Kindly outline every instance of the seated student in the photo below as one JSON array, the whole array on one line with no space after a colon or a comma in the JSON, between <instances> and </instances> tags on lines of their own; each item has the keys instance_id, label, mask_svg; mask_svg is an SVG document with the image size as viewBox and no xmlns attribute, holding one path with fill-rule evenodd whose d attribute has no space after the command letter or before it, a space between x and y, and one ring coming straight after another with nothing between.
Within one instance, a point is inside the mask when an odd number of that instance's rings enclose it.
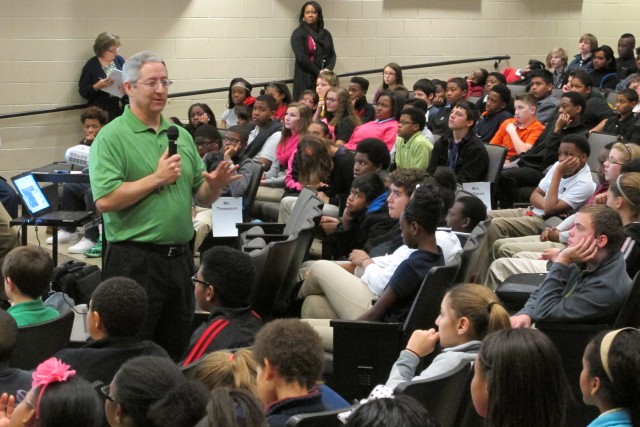
<instances>
[{"instance_id":1,"label":"seated student","mask_svg":"<svg viewBox=\"0 0 640 427\"><path fill-rule=\"evenodd\" d=\"M476 103L476 107L478 108L479 114L483 114L486 110L486 105L488 93L492 87L498 84L507 85L506 78L502 73L498 72L492 72L488 74L484 87L484 91Z\"/></svg>"},{"instance_id":2,"label":"seated student","mask_svg":"<svg viewBox=\"0 0 640 427\"><path fill-rule=\"evenodd\" d=\"M228 128L223 138L223 149L216 155L210 153L203 159L208 172L213 172L221 161L230 161L239 166L234 174L240 177L221 190L220 196L239 197L243 197L242 205L243 209L249 202L245 196L251 180L253 171L253 160L246 155L246 150L249 130L245 126L235 125ZM195 206L193 219L195 234L194 251L198 250L207 235L211 233L212 227L212 218L211 207Z\"/></svg>"},{"instance_id":3,"label":"seated student","mask_svg":"<svg viewBox=\"0 0 640 427\"><path fill-rule=\"evenodd\" d=\"M380 174L388 169L391 161L389 151L385 143L379 139L375 138L366 138L359 143L355 151L353 172L354 178L369 172L375 172Z\"/></svg>"},{"instance_id":4,"label":"seated student","mask_svg":"<svg viewBox=\"0 0 640 427\"><path fill-rule=\"evenodd\" d=\"M209 393L201 384L187 380L178 367L171 360L153 356L142 356L127 361L117 372L110 384L99 389L105 401L104 406L106 418L110 426L116 427L173 426L193 426L206 415L206 409Z\"/></svg>"},{"instance_id":5,"label":"seated student","mask_svg":"<svg viewBox=\"0 0 640 427\"><path fill-rule=\"evenodd\" d=\"M430 115L427 125L433 134L442 135L449 133L448 119L453 107L461 101L465 100L467 96L468 86L466 80L460 77L454 77L449 80L446 85L446 91L445 95L446 103L436 114Z\"/></svg>"},{"instance_id":6,"label":"seated student","mask_svg":"<svg viewBox=\"0 0 640 427\"><path fill-rule=\"evenodd\" d=\"M397 268L409 255L415 251L404 244L402 236L400 223L386 234L376 239L371 239L363 250L354 250L349 255L349 264L341 264L340 267L358 277L377 295L381 294ZM426 179L426 171L417 169L397 169L389 175L389 196L387 200L389 207L389 214L391 218L399 219L418 184L429 183L440 189L443 201L443 214L451 207L455 196L439 176L451 172L446 168L439 168L434 177ZM456 235L446 230L437 229L436 234L436 242L442 250L445 264L452 262L455 256L462 248ZM325 274L332 270L333 266L327 269L318 267L314 270L309 272L309 277L315 274ZM331 272L326 278L336 278L335 274L343 274ZM341 280L353 280L348 276L341 276ZM453 186L455 190L455 180Z\"/></svg>"},{"instance_id":7,"label":"seated student","mask_svg":"<svg viewBox=\"0 0 640 427\"><path fill-rule=\"evenodd\" d=\"M70 364L77 373L89 382L100 381L104 383L110 383L116 373L123 363L132 358L140 356L155 356L169 358L167 352L161 347L150 341L142 341L136 338L147 312L148 301L146 291L134 280L123 277L115 277L106 280L99 285L92 295L86 318L86 328L92 340L82 347L63 349L57 353L56 357L66 363Z\"/></svg>"},{"instance_id":8,"label":"seated student","mask_svg":"<svg viewBox=\"0 0 640 427\"><path fill-rule=\"evenodd\" d=\"M86 229L81 240L77 241L79 237L77 231L77 227L60 227L58 230L58 243L76 243L68 248L68 253L81 254L99 244L99 250L97 247L97 256L93 255L92 257L100 257L102 253L102 246L99 238L100 234L99 227L96 225ZM96 212L96 208L91 191L90 185L86 183L65 183L63 189L61 209L69 211L91 211ZM108 123L109 117L107 112L97 107L94 106L84 109L80 117L83 127L85 137L79 144L91 146L91 145L102 127ZM53 237L48 237L46 243L50 245L53 244Z\"/></svg>"},{"instance_id":9,"label":"seated student","mask_svg":"<svg viewBox=\"0 0 640 427\"><path fill-rule=\"evenodd\" d=\"M31 372L18 369L10 368L8 365L14 346L16 342L18 329L14 318L4 310L0 310L0 329L2 332L0 335L0 394L4 393L15 396L18 390L29 390L31 386Z\"/></svg>"},{"instance_id":10,"label":"seated student","mask_svg":"<svg viewBox=\"0 0 640 427\"><path fill-rule=\"evenodd\" d=\"M255 98L251 96L252 86L248 81L242 78L233 78L230 83L228 93L228 99L227 108L223 113L221 118L220 127L225 130L229 127L237 125L236 107L243 105L251 108L255 100Z\"/></svg>"},{"instance_id":11,"label":"seated student","mask_svg":"<svg viewBox=\"0 0 640 427\"><path fill-rule=\"evenodd\" d=\"M605 177L601 174L602 167L597 168L599 179L607 185L599 185L598 189L605 188L604 193L596 191L586 204L602 203L601 196L605 196L606 204L620 214L626 238L621 250L626 261L628 277L634 277L640 268L640 224L637 222L640 204L640 173L640 164L637 159L640 147L631 144L627 144L636 157L636 160L628 161L621 167L606 160ZM546 250L552 248L564 249L570 235L570 229L574 226L576 214L566 219L555 228L547 228L538 236L529 236L530 238L500 240L495 243L493 250L496 260L492 263L484 285L494 288L511 275L522 273L547 273L548 266ZM609 155L609 150L603 150L606 154L605 158L621 162L625 161L618 149L623 144L615 144Z\"/></svg>"},{"instance_id":12,"label":"seated student","mask_svg":"<svg viewBox=\"0 0 640 427\"><path fill-rule=\"evenodd\" d=\"M617 70L619 79L621 80L626 78L633 73L637 72L637 67L636 60L634 56L634 50L636 45L636 41L634 35L626 32L625 34L621 35L618 41L617 50L618 54L617 63Z\"/></svg>"},{"instance_id":13,"label":"seated student","mask_svg":"<svg viewBox=\"0 0 640 427\"><path fill-rule=\"evenodd\" d=\"M69 366L52 357L39 365L33 373L33 381L18 405L13 397L3 392L0 398L0 426L60 426L69 425L70 419L74 425L92 427L102 426L103 411L100 399L94 388L89 382L78 376L74 370Z\"/></svg>"},{"instance_id":14,"label":"seated student","mask_svg":"<svg viewBox=\"0 0 640 427\"><path fill-rule=\"evenodd\" d=\"M544 125L551 124L555 116L560 104L560 99L553 95L552 91L554 87L554 78L550 71L546 70L539 70L532 72L531 76L529 92L536 98L537 102L536 117Z\"/></svg>"},{"instance_id":15,"label":"seated student","mask_svg":"<svg viewBox=\"0 0 640 427\"><path fill-rule=\"evenodd\" d=\"M7 311L16 321L18 328L51 320L59 316L58 310L44 305L42 297L48 289L53 269L53 262L51 257L44 249L34 246L22 246L14 249L6 256L2 269L4 280L4 289L12 305Z\"/></svg>"},{"instance_id":16,"label":"seated student","mask_svg":"<svg viewBox=\"0 0 640 427\"><path fill-rule=\"evenodd\" d=\"M434 99L436 95L436 88L434 84L428 79L420 79L414 83L413 88L413 97L417 99L423 99L427 104L427 111L425 117L426 122L428 122L430 115L434 114L440 109L434 104Z\"/></svg>"},{"instance_id":17,"label":"seated student","mask_svg":"<svg viewBox=\"0 0 640 427\"><path fill-rule=\"evenodd\" d=\"M354 129L362 123L351 102L349 94L346 89L338 87L331 87L325 96L326 112L324 120L329 125L331 133L334 137L336 145L342 146L348 142L354 131Z\"/></svg>"},{"instance_id":18,"label":"seated student","mask_svg":"<svg viewBox=\"0 0 640 427\"><path fill-rule=\"evenodd\" d=\"M406 346L395 363L385 385L392 389L404 382L431 378L448 372L464 360L474 361L481 343L486 335L503 329L511 329L509 315L495 294L488 288L474 284L460 284L448 291L442 300L440 314L435 322L438 327L438 332L434 329L414 331ZM422 358L434 352L437 342L443 347L443 351L423 371L416 375L416 370Z\"/></svg>"},{"instance_id":19,"label":"seated student","mask_svg":"<svg viewBox=\"0 0 640 427\"><path fill-rule=\"evenodd\" d=\"M250 309L249 298L256 281L256 272L254 264L248 254L229 247L217 246L205 252L202 259L200 268L193 278L196 303L200 309L210 312L208 320L193 332L188 349L182 359L181 366L187 366L197 361L205 354L222 349L233 349L252 345L255 335L262 325L261 318Z\"/></svg>"},{"instance_id":20,"label":"seated student","mask_svg":"<svg viewBox=\"0 0 640 427\"><path fill-rule=\"evenodd\" d=\"M526 66L522 69L506 68L503 72L504 75L508 84L524 86L527 86L530 82L531 75L533 72L545 69L545 65L541 61L534 59L529 59Z\"/></svg>"},{"instance_id":21,"label":"seated student","mask_svg":"<svg viewBox=\"0 0 640 427\"><path fill-rule=\"evenodd\" d=\"M475 70L465 78L468 84L468 96L471 97L471 96L478 97L482 95L484 91L484 87L488 76L488 70L481 68Z\"/></svg>"},{"instance_id":22,"label":"seated student","mask_svg":"<svg viewBox=\"0 0 640 427\"><path fill-rule=\"evenodd\" d=\"M323 122L319 121L312 123L309 127L309 133L319 136L324 141L326 145L332 160L332 164L331 173L328 179L320 189L317 194L325 203L322 210L328 215L340 216L343 213L350 190L354 175L354 154L343 147L336 146L331 139L328 125ZM338 208L337 212L331 212L332 206Z\"/></svg>"},{"instance_id":23,"label":"seated student","mask_svg":"<svg viewBox=\"0 0 640 427\"><path fill-rule=\"evenodd\" d=\"M592 129L592 132L602 132L614 135L619 135L626 141L630 141L634 130L635 118L633 110L638 103L639 98L637 92L631 89L625 89L617 94L615 107L614 109L615 115L605 120Z\"/></svg>"},{"instance_id":24,"label":"seated student","mask_svg":"<svg viewBox=\"0 0 640 427\"><path fill-rule=\"evenodd\" d=\"M299 97L298 101L308 106L314 115L317 110L319 102L319 95L313 90L309 89L302 92Z\"/></svg>"},{"instance_id":25,"label":"seated student","mask_svg":"<svg viewBox=\"0 0 640 427\"><path fill-rule=\"evenodd\" d=\"M337 146L330 140L329 129L326 123L319 121L310 125L308 134L302 138L299 145L298 152L294 158L291 179L285 182L288 184L280 204L278 223L286 223L295 205L299 192L303 187L317 189L316 195L323 200L324 204L322 209L323 215L338 218L344 211L353 179L353 153L341 146Z\"/></svg>"},{"instance_id":26,"label":"seated student","mask_svg":"<svg viewBox=\"0 0 640 427\"><path fill-rule=\"evenodd\" d=\"M248 126L252 125L251 121L252 113L250 108L245 105L237 106L235 110L237 118L236 125L239 126Z\"/></svg>"},{"instance_id":27,"label":"seated student","mask_svg":"<svg viewBox=\"0 0 640 427\"><path fill-rule=\"evenodd\" d=\"M201 125L208 125L216 128L217 124L215 115L207 103L193 103L188 110L188 124L183 127L195 138L195 132Z\"/></svg>"},{"instance_id":28,"label":"seated student","mask_svg":"<svg viewBox=\"0 0 640 427\"><path fill-rule=\"evenodd\" d=\"M570 91L576 92L580 94L585 98L586 104L582 117L582 121L585 127L589 130L593 129L597 125L604 120L613 117L614 113L602 95L597 91L592 90L593 83L590 75L585 71L580 69L569 72L569 85Z\"/></svg>"},{"instance_id":29,"label":"seated student","mask_svg":"<svg viewBox=\"0 0 640 427\"><path fill-rule=\"evenodd\" d=\"M396 141L398 129L398 120L404 104L403 100L397 93L384 91L379 95L376 107L376 120L362 124L355 129L344 148L355 151L359 142L365 139L372 138L376 138L381 140L386 144L388 151L391 151Z\"/></svg>"},{"instance_id":30,"label":"seated student","mask_svg":"<svg viewBox=\"0 0 640 427\"><path fill-rule=\"evenodd\" d=\"M395 163L398 168L420 168L425 169L428 165L433 145L430 140L425 137L422 132L425 126L425 116L423 112L415 108L409 108L402 111L399 122L398 135L395 146Z\"/></svg>"},{"instance_id":31,"label":"seated student","mask_svg":"<svg viewBox=\"0 0 640 427\"><path fill-rule=\"evenodd\" d=\"M512 327L529 327L538 320L546 320L563 322L596 323L613 321L631 288L631 280L626 272L625 260L620 250L624 237L621 220L617 213L608 206L598 205L590 205L582 208L577 215L574 228L570 231L569 246L564 250L557 249L548 257L553 263L546 277L537 290L531 295L524 308L511 318ZM582 271L577 266L582 263L586 264L586 270Z\"/></svg>"},{"instance_id":32,"label":"seated student","mask_svg":"<svg viewBox=\"0 0 640 427\"><path fill-rule=\"evenodd\" d=\"M245 153L247 157L252 158L262 164L265 171L271 170L272 164L276 161L276 148L281 137L282 122L274 119L274 114L277 105L274 98L269 95L261 95L256 98L252 112L252 120L255 126L249 134L247 147Z\"/></svg>"},{"instance_id":33,"label":"seated student","mask_svg":"<svg viewBox=\"0 0 640 427\"><path fill-rule=\"evenodd\" d=\"M588 427L623 426L632 426L640 424L640 403L637 398L640 393L640 331L631 327L610 331L603 331L593 338L585 348L582 360L582 371L580 377L580 388L584 402L588 405L597 406L600 414Z\"/></svg>"},{"instance_id":34,"label":"seated student","mask_svg":"<svg viewBox=\"0 0 640 427\"><path fill-rule=\"evenodd\" d=\"M297 319L277 319L265 325L256 336L253 352L258 363L257 374L257 382L258 396L264 406L268 424L272 427L284 427L290 417L294 415L326 411L320 390L316 386L321 377L324 364L324 354L320 338L310 325Z\"/></svg>"},{"instance_id":35,"label":"seated student","mask_svg":"<svg viewBox=\"0 0 640 427\"><path fill-rule=\"evenodd\" d=\"M543 225L546 218L550 216L566 216L580 207L586 202L596 189L587 160L590 154L590 147L588 142L584 137L577 135L568 135L562 139L559 150L559 160L549 170L532 194L530 200L531 206L527 208L496 210L487 213L493 219L489 227L488 234L483 246L480 250L487 254L480 269L479 277L484 278L490 263L493 259L493 249L498 240L513 237L537 235L539 227Z\"/></svg>"},{"instance_id":36,"label":"seated student","mask_svg":"<svg viewBox=\"0 0 640 427\"><path fill-rule=\"evenodd\" d=\"M573 134L586 136L587 132L581 121L581 114L586 104L584 99L580 94L573 92L567 92L562 95L558 117L547 127L529 150L514 158L508 158L498 182L498 196L501 209L511 208L514 202L520 201L518 191L519 187L536 186L544 176L542 172L558 160L558 149L561 141L565 136Z\"/></svg>"},{"instance_id":37,"label":"seated student","mask_svg":"<svg viewBox=\"0 0 640 427\"><path fill-rule=\"evenodd\" d=\"M485 177L489 163L488 154L482 142L473 131L473 127L478 118L477 109L474 105L466 101L461 101L452 108L448 122L451 133L435 142L427 172L433 174L438 166L449 166L455 173L459 183L482 181Z\"/></svg>"},{"instance_id":38,"label":"seated student","mask_svg":"<svg viewBox=\"0 0 640 427\"><path fill-rule=\"evenodd\" d=\"M471 233L478 224L486 219L487 215L487 209L483 202L478 197L472 196L462 196L455 200L453 205L448 211L446 219L447 227L451 228L452 231L468 233Z\"/></svg>"},{"instance_id":39,"label":"seated student","mask_svg":"<svg viewBox=\"0 0 640 427\"><path fill-rule=\"evenodd\" d=\"M210 156L217 156L222 148L222 137L216 127L211 125L203 124L196 129L193 136L199 155L204 159L211 152Z\"/></svg>"},{"instance_id":40,"label":"seated student","mask_svg":"<svg viewBox=\"0 0 640 427\"><path fill-rule=\"evenodd\" d=\"M594 87L603 91L607 89L614 90L619 81L616 64L616 60L612 48L607 45L602 45L595 50L593 58L593 66L594 68L590 73Z\"/></svg>"},{"instance_id":41,"label":"seated student","mask_svg":"<svg viewBox=\"0 0 640 427\"><path fill-rule=\"evenodd\" d=\"M579 40L579 53L575 55L573 60L569 64L567 68L568 72L581 68L588 72L593 71L593 52L598 48L598 40L592 33L584 33Z\"/></svg>"},{"instance_id":42,"label":"seated student","mask_svg":"<svg viewBox=\"0 0 640 427\"><path fill-rule=\"evenodd\" d=\"M568 57L566 51L560 47L556 47L549 51L546 60L547 67L553 76L553 88L561 89L565 82L567 73L566 71L568 63Z\"/></svg>"},{"instance_id":43,"label":"seated student","mask_svg":"<svg viewBox=\"0 0 640 427\"><path fill-rule=\"evenodd\" d=\"M282 122L284 119L288 104L292 102L292 97L287 85L281 82L270 82L265 88L265 94L271 96L275 99L277 108L275 110L273 114L273 118L278 120Z\"/></svg>"},{"instance_id":44,"label":"seated student","mask_svg":"<svg viewBox=\"0 0 640 427\"><path fill-rule=\"evenodd\" d=\"M302 317L315 317L309 320L321 334L326 349L333 348L332 331L329 325L329 319L333 318L403 322L425 276L432 267L444 265L442 250L438 247L435 234L443 205L439 190L428 184L421 186L414 191L412 198L406 206L400 219L403 240L408 247L417 250L400 264L380 295L376 303L372 305L372 298L377 295L363 282L355 280L346 286L333 278L329 281L320 282L314 279L322 276L309 274L308 278L304 281L298 296L305 299L302 310ZM332 290L331 286L338 286L338 290ZM312 268L316 268L317 262Z\"/></svg>"},{"instance_id":45,"label":"seated student","mask_svg":"<svg viewBox=\"0 0 640 427\"><path fill-rule=\"evenodd\" d=\"M508 426L531 427L550 427L563 425L567 406L571 400L571 392L563 369L562 360L556 347L543 332L533 329L520 329L518 330L503 330L489 334L481 344L477 360L474 366L475 373L471 383L471 397L477 413L485 419L485 426L490 427Z\"/></svg>"},{"instance_id":46,"label":"seated student","mask_svg":"<svg viewBox=\"0 0 640 427\"><path fill-rule=\"evenodd\" d=\"M507 107L511 101L511 93L507 86L499 84L492 87L487 94L487 101L485 107L485 111L480 117L473 129L482 142L489 142L493 137L503 122L513 116L512 112L507 111Z\"/></svg>"},{"instance_id":47,"label":"seated student","mask_svg":"<svg viewBox=\"0 0 640 427\"><path fill-rule=\"evenodd\" d=\"M362 77L355 76L351 78L348 90L350 98L354 108L362 123L366 123L375 119L375 108L367 100L366 96L369 86L369 81Z\"/></svg>"},{"instance_id":48,"label":"seated student","mask_svg":"<svg viewBox=\"0 0 640 427\"><path fill-rule=\"evenodd\" d=\"M422 99L413 97L415 98L410 98L406 100L403 107L403 111L410 108L415 108L424 113L425 117L427 115L429 107L426 101ZM422 133L429 141L433 141L434 139L433 135L426 125L425 126L422 131ZM394 153L395 156L395 150Z\"/></svg>"},{"instance_id":49,"label":"seated student","mask_svg":"<svg viewBox=\"0 0 640 427\"><path fill-rule=\"evenodd\" d=\"M529 150L544 130L544 125L538 121L536 114L537 100L532 94L527 93L516 94L515 107L515 113L514 118L505 120L491 140L491 144L504 146L508 149L506 158L509 159Z\"/></svg>"},{"instance_id":50,"label":"seated student","mask_svg":"<svg viewBox=\"0 0 640 427\"><path fill-rule=\"evenodd\" d=\"M354 249L360 249L364 247L368 240L375 238L386 233L394 226L397 221L389 216L386 200L388 195L382 179L374 171L356 177L352 182L351 191L346 203L346 207L341 218L323 217L321 221L321 226L326 234L332 234L328 227L322 227L322 224L338 224L335 228L335 239L330 246L334 259L341 259L347 256Z\"/></svg>"},{"instance_id":51,"label":"seated student","mask_svg":"<svg viewBox=\"0 0 640 427\"><path fill-rule=\"evenodd\" d=\"M298 145L298 149L290 161L290 166L287 170L285 181L285 189L283 198L291 197L296 198L303 188L318 188L326 182L331 172L332 164L332 160L328 150L328 146L323 139L315 135L311 135L307 134L302 137ZM284 222L280 218L278 222Z\"/></svg>"}]
</instances>

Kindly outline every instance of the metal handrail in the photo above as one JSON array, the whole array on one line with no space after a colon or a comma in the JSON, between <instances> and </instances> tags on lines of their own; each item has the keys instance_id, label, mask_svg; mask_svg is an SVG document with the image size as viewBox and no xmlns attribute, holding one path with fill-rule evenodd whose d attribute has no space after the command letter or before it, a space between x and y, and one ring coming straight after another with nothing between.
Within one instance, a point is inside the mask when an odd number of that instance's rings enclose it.
<instances>
[{"instance_id":1,"label":"metal handrail","mask_svg":"<svg viewBox=\"0 0 640 427\"><path fill-rule=\"evenodd\" d=\"M496 56L480 57L436 62L403 66L401 68L404 70L423 68L478 62L491 61L495 61L494 68L498 69L498 65L501 60L507 60L511 58L508 54ZM61 112L82 109L86 107L86 104L77 104L68 106L37 110L0 114L0 119L16 118L22 117ZM226 92L230 89L227 86L223 87L174 93L169 94L169 98L187 97L206 94ZM364 70L339 74L338 77L346 77L379 73L383 71L383 67L374 69ZM264 87L272 81L253 83L253 87ZM293 83L293 79L287 79L285 80L278 80L284 83Z\"/></svg>"}]
</instances>

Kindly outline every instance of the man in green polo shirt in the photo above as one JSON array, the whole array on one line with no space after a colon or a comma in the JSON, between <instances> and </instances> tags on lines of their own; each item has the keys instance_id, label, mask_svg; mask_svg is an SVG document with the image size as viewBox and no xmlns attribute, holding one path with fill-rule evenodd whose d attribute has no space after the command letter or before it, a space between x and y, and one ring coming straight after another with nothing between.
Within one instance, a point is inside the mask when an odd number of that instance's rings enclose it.
<instances>
[{"instance_id":1,"label":"man in green polo shirt","mask_svg":"<svg viewBox=\"0 0 640 427\"><path fill-rule=\"evenodd\" d=\"M231 162L221 162L213 172L207 173L190 134L180 127L176 154L169 157L167 130L172 124L160 114L166 104L171 83L163 59L150 52L141 52L128 59L123 68L123 87L130 101L123 114L103 128L92 146L89 163L93 196L98 210L103 213L104 228L109 244L105 253L104 266L104 278L123 276L134 279L145 288L149 301L149 311L139 337L153 340L166 349L173 358L179 357L188 344L191 320L194 309L193 291L190 278L194 273L193 258L188 245L193 236L191 213L192 200L203 206L210 206L225 186L240 176Z\"/></svg>"},{"instance_id":2,"label":"man in green polo shirt","mask_svg":"<svg viewBox=\"0 0 640 427\"><path fill-rule=\"evenodd\" d=\"M6 256L2 269L4 280L4 289L11 303L11 307L7 311L16 321L18 328L51 320L59 316L58 312L53 308L45 306L41 298L48 288L53 269L53 262L51 256L42 248L35 246L22 246L14 249Z\"/></svg>"}]
</instances>

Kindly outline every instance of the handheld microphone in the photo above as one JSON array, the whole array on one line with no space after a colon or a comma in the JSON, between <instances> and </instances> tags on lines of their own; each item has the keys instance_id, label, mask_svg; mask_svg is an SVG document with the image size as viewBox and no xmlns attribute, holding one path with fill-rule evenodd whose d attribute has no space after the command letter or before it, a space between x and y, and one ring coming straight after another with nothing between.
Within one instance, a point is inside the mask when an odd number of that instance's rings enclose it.
<instances>
[{"instance_id":1,"label":"handheld microphone","mask_svg":"<svg viewBox=\"0 0 640 427\"><path fill-rule=\"evenodd\" d=\"M170 157L176 154L177 154L177 146L176 142L179 136L179 132L176 126L170 126L167 131L167 136L169 140L168 145L168 156Z\"/></svg>"},{"instance_id":2,"label":"handheld microphone","mask_svg":"<svg viewBox=\"0 0 640 427\"><path fill-rule=\"evenodd\" d=\"M170 157L176 154L177 154L177 146L176 142L179 136L179 132L176 126L170 126L167 131L167 136L169 140L168 145L168 156Z\"/></svg>"}]
</instances>

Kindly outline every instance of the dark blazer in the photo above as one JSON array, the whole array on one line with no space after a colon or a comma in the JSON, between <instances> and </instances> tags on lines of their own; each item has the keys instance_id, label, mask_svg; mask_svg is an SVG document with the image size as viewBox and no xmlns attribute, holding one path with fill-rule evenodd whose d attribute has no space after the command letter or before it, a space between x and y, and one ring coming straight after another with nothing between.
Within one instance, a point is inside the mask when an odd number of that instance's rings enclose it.
<instances>
[{"instance_id":1,"label":"dark blazer","mask_svg":"<svg viewBox=\"0 0 640 427\"><path fill-rule=\"evenodd\" d=\"M94 90L93 85L99 80L107 77L96 55L86 62L84 66L78 83L80 95L87 100L87 106L96 106L108 112L110 121L122 114L121 100L123 105L127 103L126 96L121 99L110 95L102 90ZM117 70L122 70L125 60L122 56L116 55L115 62Z\"/></svg>"}]
</instances>

